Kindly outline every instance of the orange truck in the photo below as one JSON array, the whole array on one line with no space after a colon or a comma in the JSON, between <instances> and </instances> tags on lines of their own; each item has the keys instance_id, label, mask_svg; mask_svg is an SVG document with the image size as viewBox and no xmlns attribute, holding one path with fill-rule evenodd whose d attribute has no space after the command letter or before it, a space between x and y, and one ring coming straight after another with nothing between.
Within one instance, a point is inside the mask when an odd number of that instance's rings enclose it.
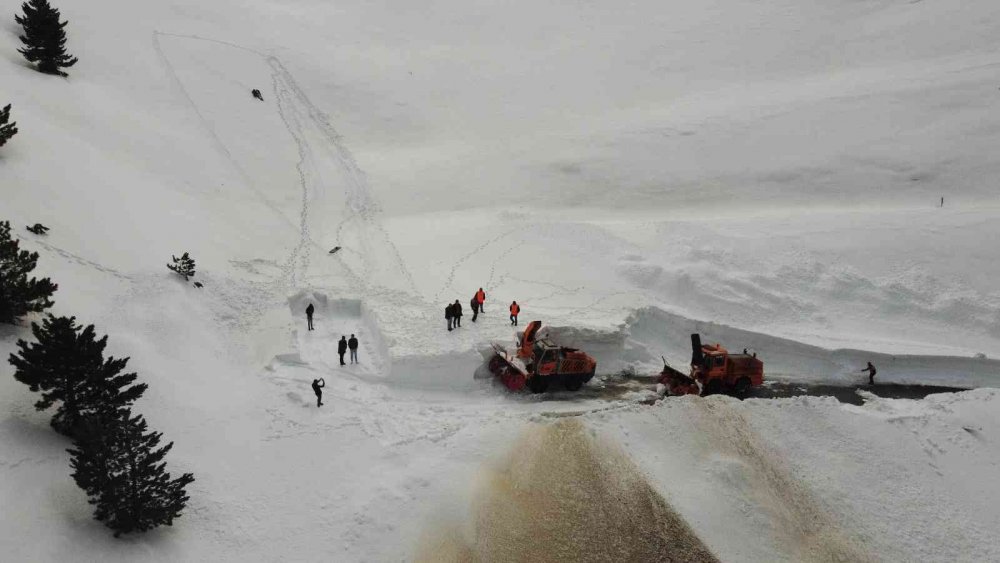
<instances>
[{"instance_id":1,"label":"orange truck","mask_svg":"<svg viewBox=\"0 0 1000 563\"><path fill-rule=\"evenodd\" d=\"M523 333L517 333L517 350L513 355L503 347L493 343L494 354L489 362L489 369L509 389L517 391L527 387L532 393L541 393L547 390L552 383L556 383L571 391L578 390L593 377L596 371L596 360L584 352L574 348L558 345L538 336L542 321L531 321Z\"/></svg>"},{"instance_id":2,"label":"orange truck","mask_svg":"<svg viewBox=\"0 0 1000 563\"><path fill-rule=\"evenodd\" d=\"M753 354L732 354L719 344L702 344L699 333L691 334L692 354L690 375L684 374L665 364L659 382L667 387L671 395L696 394L707 395L719 393L728 393L741 398L747 396L752 388L760 385L764 382L763 362Z\"/></svg>"}]
</instances>

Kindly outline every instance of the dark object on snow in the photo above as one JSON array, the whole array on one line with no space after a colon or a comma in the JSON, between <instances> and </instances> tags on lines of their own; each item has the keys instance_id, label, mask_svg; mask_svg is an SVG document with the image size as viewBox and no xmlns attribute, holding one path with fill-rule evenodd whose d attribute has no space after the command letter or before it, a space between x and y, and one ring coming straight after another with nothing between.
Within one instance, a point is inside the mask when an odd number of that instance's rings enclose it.
<instances>
[{"instance_id":1,"label":"dark object on snow","mask_svg":"<svg viewBox=\"0 0 1000 563\"><path fill-rule=\"evenodd\" d=\"M347 351L348 347L348 343L345 336L342 335L341 339L338 343L338 352L340 361L340 365L346 365L344 361L344 356Z\"/></svg>"},{"instance_id":2,"label":"dark object on snow","mask_svg":"<svg viewBox=\"0 0 1000 563\"><path fill-rule=\"evenodd\" d=\"M185 281L189 281L187 280L195 275L195 262L186 251L180 258L172 255L173 264L168 264L167 268L173 271L184 277Z\"/></svg>"},{"instance_id":3,"label":"dark object on snow","mask_svg":"<svg viewBox=\"0 0 1000 563\"><path fill-rule=\"evenodd\" d=\"M30 312L41 312L54 305L50 298L59 287L48 278L37 279L33 277L29 279L28 275L35 269L39 255L31 252L19 250L19 240L11 238L9 221L0 221L0 322L10 323Z\"/></svg>"},{"instance_id":4,"label":"dark object on snow","mask_svg":"<svg viewBox=\"0 0 1000 563\"><path fill-rule=\"evenodd\" d=\"M203 284L201 282L197 282L197 281L193 283L193 286L200 289L201 288L203 288Z\"/></svg>"},{"instance_id":5,"label":"dark object on snow","mask_svg":"<svg viewBox=\"0 0 1000 563\"><path fill-rule=\"evenodd\" d=\"M307 330L311 331L314 330L313 325L313 321L314 307L312 303L310 303L305 310L307 318Z\"/></svg>"},{"instance_id":6,"label":"dark object on snow","mask_svg":"<svg viewBox=\"0 0 1000 563\"><path fill-rule=\"evenodd\" d=\"M129 359L103 358L103 352L107 343L107 336L97 340L93 324L85 327L76 326L74 317L55 317L49 314L40 325L32 322L32 331L36 341L30 344L22 340L18 341L19 352L8 359L15 369L14 378L27 385L33 393L41 391L41 399L34 404L37 411L45 410L57 404L57 409L51 420L51 425L59 432L68 436L80 436L83 418L100 413L119 413L126 410L147 388L146 384L133 384L137 377L135 373L122 374Z\"/></svg>"},{"instance_id":7,"label":"dark object on snow","mask_svg":"<svg viewBox=\"0 0 1000 563\"><path fill-rule=\"evenodd\" d=\"M869 361L866 368L859 371L864 372L869 372L869 384L874 386L874 378L877 372L875 366Z\"/></svg>"},{"instance_id":8,"label":"dark object on snow","mask_svg":"<svg viewBox=\"0 0 1000 563\"><path fill-rule=\"evenodd\" d=\"M11 105L9 104L0 111L0 148L18 132L15 122L9 122L10 116Z\"/></svg>"},{"instance_id":9,"label":"dark object on snow","mask_svg":"<svg viewBox=\"0 0 1000 563\"><path fill-rule=\"evenodd\" d=\"M350 355L351 363L358 363L357 357L358 341L353 333L348 341L348 347L350 351Z\"/></svg>"},{"instance_id":10,"label":"dark object on snow","mask_svg":"<svg viewBox=\"0 0 1000 563\"><path fill-rule=\"evenodd\" d=\"M479 303L475 295L470 302L470 306L473 313L472 322L476 322L478 316L479 310Z\"/></svg>"},{"instance_id":11,"label":"dark object on snow","mask_svg":"<svg viewBox=\"0 0 1000 563\"><path fill-rule=\"evenodd\" d=\"M512 326L518 326L518 316L520 311L520 307L515 300L513 301L509 308L510 312L510 318Z\"/></svg>"},{"instance_id":12,"label":"dark object on snow","mask_svg":"<svg viewBox=\"0 0 1000 563\"><path fill-rule=\"evenodd\" d=\"M312 387L317 397L317 407L321 407L323 405L322 400L322 388L325 387L325 380L321 378L322 379L314 379L312 383Z\"/></svg>"},{"instance_id":13,"label":"dark object on snow","mask_svg":"<svg viewBox=\"0 0 1000 563\"><path fill-rule=\"evenodd\" d=\"M90 496L89 503L95 506L94 517L116 532L115 537L132 532L143 532L162 525L172 525L173 520L179 517L189 498L184 488L195 480L191 473L186 473L174 480L165 469L164 458L173 446L172 442L158 448L162 434L158 432L147 432L147 424L141 415L134 417L127 411L119 416L88 417L86 430L69 451L74 481Z\"/></svg>"},{"instance_id":14,"label":"dark object on snow","mask_svg":"<svg viewBox=\"0 0 1000 563\"><path fill-rule=\"evenodd\" d=\"M67 76L67 74L59 69L71 67L77 62L76 58L69 55L65 50L66 36L64 29L68 22L59 22L60 11L50 6L47 0L30 0L22 4L23 16L15 16L15 21L23 27L24 34L19 37L25 47L18 50L29 62L37 63L37 69L43 73Z\"/></svg>"},{"instance_id":15,"label":"dark object on snow","mask_svg":"<svg viewBox=\"0 0 1000 563\"><path fill-rule=\"evenodd\" d=\"M445 309L445 317L447 321L447 331L453 331L454 308L454 304L448 304Z\"/></svg>"},{"instance_id":16,"label":"dark object on snow","mask_svg":"<svg viewBox=\"0 0 1000 563\"><path fill-rule=\"evenodd\" d=\"M261 101L264 101L261 93L259 89L252 89L251 93L253 97Z\"/></svg>"},{"instance_id":17,"label":"dark object on snow","mask_svg":"<svg viewBox=\"0 0 1000 563\"><path fill-rule=\"evenodd\" d=\"M337 252L341 249L341 246L337 246L335 247L329 251L329 254L333 254Z\"/></svg>"},{"instance_id":18,"label":"dark object on snow","mask_svg":"<svg viewBox=\"0 0 1000 563\"><path fill-rule=\"evenodd\" d=\"M38 235L45 235L49 229L49 228L39 223L37 223L32 226L26 227L27 230L32 233Z\"/></svg>"},{"instance_id":19,"label":"dark object on snow","mask_svg":"<svg viewBox=\"0 0 1000 563\"><path fill-rule=\"evenodd\" d=\"M452 306L452 310L454 319L453 327L457 328L461 326L461 318L463 315L463 310L461 304L457 298Z\"/></svg>"}]
</instances>

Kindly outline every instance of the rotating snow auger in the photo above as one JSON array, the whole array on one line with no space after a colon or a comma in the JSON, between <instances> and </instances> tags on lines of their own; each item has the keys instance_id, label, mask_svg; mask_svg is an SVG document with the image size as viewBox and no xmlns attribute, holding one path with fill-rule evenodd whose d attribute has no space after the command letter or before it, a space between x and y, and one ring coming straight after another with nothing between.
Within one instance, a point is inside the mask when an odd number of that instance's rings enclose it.
<instances>
[{"instance_id":1,"label":"rotating snow auger","mask_svg":"<svg viewBox=\"0 0 1000 563\"><path fill-rule=\"evenodd\" d=\"M596 359L577 349L554 344L544 338L537 338L542 321L531 321L523 332L516 333L517 350L513 355L500 344L491 344L495 353L489 360L488 369L508 388L514 391L518 391L526 387L533 393L541 393L546 391L552 383L560 384L568 390L577 391L594 376L596 369Z\"/></svg>"}]
</instances>

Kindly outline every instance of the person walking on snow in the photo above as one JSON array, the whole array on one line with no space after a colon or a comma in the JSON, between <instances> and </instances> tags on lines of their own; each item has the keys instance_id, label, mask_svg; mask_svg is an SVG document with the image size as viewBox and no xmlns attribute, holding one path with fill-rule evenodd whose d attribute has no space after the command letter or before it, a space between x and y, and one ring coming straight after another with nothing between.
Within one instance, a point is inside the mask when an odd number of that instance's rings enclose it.
<instances>
[{"instance_id":1,"label":"person walking on snow","mask_svg":"<svg viewBox=\"0 0 1000 563\"><path fill-rule=\"evenodd\" d=\"M475 295L471 300L470 305L473 312L472 322L476 322L478 316L479 310L479 303Z\"/></svg>"},{"instance_id":2,"label":"person walking on snow","mask_svg":"<svg viewBox=\"0 0 1000 563\"><path fill-rule=\"evenodd\" d=\"M358 363L357 357L358 341L353 333L348 341L348 346L350 350L350 358L352 364Z\"/></svg>"},{"instance_id":3,"label":"person walking on snow","mask_svg":"<svg viewBox=\"0 0 1000 563\"><path fill-rule=\"evenodd\" d=\"M485 312L484 308L484 304L486 296L485 292L484 292L483 288L479 288L479 289L475 295L475 298L478 303L479 307L479 311L484 313Z\"/></svg>"},{"instance_id":4,"label":"person walking on snow","mask_svg":"<svg viewBox=\"0 0 1000 563\"><path fill-rule=\"evenodd\" d=\"M867 363L867 367L859 371L869 373L869 384L874 386L874 378L877 372L875 366L869 361Z\"/></svg>"},{"instance_id":5,"label":"person walking on snow","mask_svg":"<svg viewBox=\"0 0 1000 563\"><path fill-rule=\"evenodd\" d=\"M447 330L452 332L453 328L453 317L454 319L453 310L453 304L447 304L445 311L445 317L447 321Z\"/></svg>"},{"instance_id":6,"label":"person walking on snow","mask_svg":"<svg viewBox=\"0 0 1000 563\"><path fill-rule=\"evenodd\" d=\"M306 308L307 324L308 330L310 331L314 330L313 325L313 321L314 307L311 302Z\"/></svg>"},{"instance_id":7,"label":"person walking on snow","mask_svg":"<svg viewBox=\"0 0 1000 563\"><path fill-rule=\"evenodd\" d=\"M314 379L312 383L312 387L317 397L317 407L321 407L323 405L322 400L322 388L325 387L325 380L321 378L322 379Z\"/></svg>"},{"instance_id":8,"label":"person walking on snow","mask_svg":"<svg viewBox=\"0 0 1000 563\"><path fill-rule=\"evenodd\" d=\"M461 304L457 298L452 306L454 321L454 328L457 328L461 326L461 318L463 314L463 310Z\"/></svg>"},{"instance_id":9,"label":"person walking on snow","mask_svg":"<svg viewBox=\"0 0 1000 563\"><path fill-rule=\"evenodd\" d=\"M516 301L513 301L510 307L510 318L512 326L518 326L517 318L518 314L519 314L520 308Z\"/></svg>"},{"instance_id":10,"label":"person walking on snow","mask_svg":"<svg viewBox=\"0 0 1000 563\"><path fill-rule=\"evenodd\" d=\"M348 345L346 338L343 334L341 339L338 343L338 352L341 366L346 365L344 361L344 356L347 351Z\"/></svg>"}]
</instances>

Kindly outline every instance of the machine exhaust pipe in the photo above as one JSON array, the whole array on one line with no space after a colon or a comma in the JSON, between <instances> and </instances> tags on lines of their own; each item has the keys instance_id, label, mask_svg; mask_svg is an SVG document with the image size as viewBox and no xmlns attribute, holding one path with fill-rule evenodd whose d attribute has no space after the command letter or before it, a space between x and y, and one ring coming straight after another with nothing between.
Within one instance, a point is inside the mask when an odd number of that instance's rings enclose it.
<instances>
[{"instance_id":1,"label":"machine exhaust pipe","mask_svg":"<svg viewBox=\"0 0 1000 563\"><path fill-rule=\"evenodd\" d=\"M703 364L704 358L702 350L702 346L700 336L698 333L691 334L692 352L691 366L700 366Z\"/></svg>"}]
</instances>

